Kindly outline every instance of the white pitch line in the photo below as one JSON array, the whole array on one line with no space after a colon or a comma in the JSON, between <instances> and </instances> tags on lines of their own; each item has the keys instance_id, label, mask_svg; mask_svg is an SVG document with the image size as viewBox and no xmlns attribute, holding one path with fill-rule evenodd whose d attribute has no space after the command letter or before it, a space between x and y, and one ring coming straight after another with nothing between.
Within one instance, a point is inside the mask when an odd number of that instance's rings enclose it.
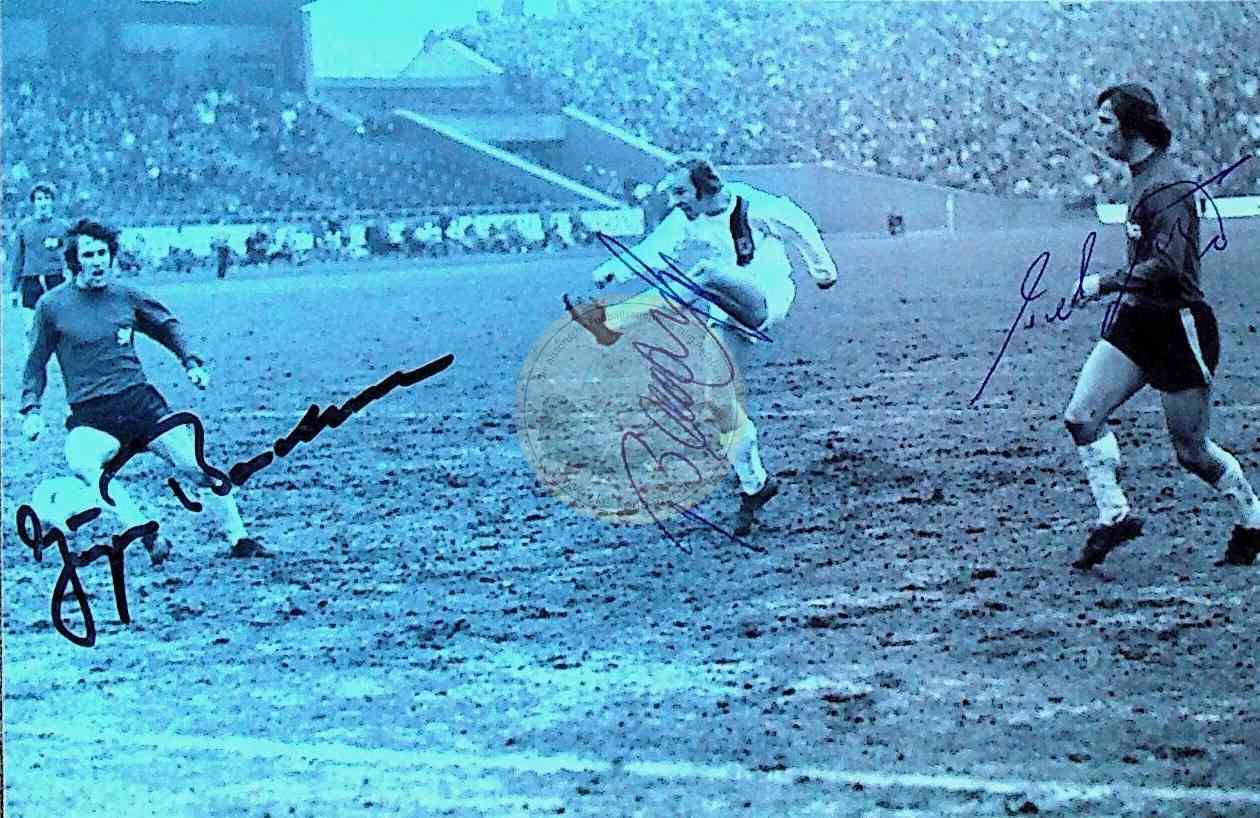
<instances>
[{"instance_id":1,"label":"white pitch line","mask_svg":"<svg viewBox=\"0 0 1260 818\"><path fill-rule=\"evenodd\" d=\"M699 764L680 760L634 762L618 765L573 754L543 755L371 748L339 742L285 742L245 736L210 737L151 733L126 736L127 743L178 752L218 752L238 757L282 759L292 757L343 765L349 762L375 766L456 768L466 772L473 770L544 774L621 772L640 777L662 780L750 781L793 785L802 775L816 781L848 786L857 783L874 788L901 788L998 795L1042 794L1063 801L1094 801L1109 798L1141 801L1260 805L1260 791L1243 789L1156 787L1122 784L1089 784L1058 780L988 779L959 775L900 773L808 767L762 772L734 765ZM8 724L7 734L56 741L62 748L70 737L64 734L64 725L48 723L44 728Z\"/></svg>"}]
</instances>

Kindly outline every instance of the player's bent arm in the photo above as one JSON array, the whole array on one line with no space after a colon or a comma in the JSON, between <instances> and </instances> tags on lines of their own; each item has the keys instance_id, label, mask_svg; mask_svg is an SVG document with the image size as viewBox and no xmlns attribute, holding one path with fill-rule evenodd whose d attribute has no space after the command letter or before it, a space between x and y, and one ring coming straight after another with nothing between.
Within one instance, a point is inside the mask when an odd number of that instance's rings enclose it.
<instances>
[{"instance_id":1,"label":"player's bent arm","mask_svg":"<svg viewBox=\"0 0 1260 818\"><path fill-rule=\"evenodd\" d=\"M24 369L21 414L26 415L38 412L41 398L47 383L47 365L55 348L57 337L56 329L49 316L47 308L47 300L41 300L37 305L34 313L32 329L32 343Z\"/></svg>"},{"instance_id":2,"label":"player's bent arm","mask_svg":"<svg viewBox=\"0 0 1260 818\"><path fill-rule=\"evenodd\" d=\"M788 197L774 197L774 202L767 214L770 220L786 228L789 241L800 251L806 263L809 273L821 289L827 289L834 285L838 278L838 272L835 264L824 244L819 230L813 218Z\"/></svg>"},{"instance_id":3,"label":"player's bent arm","mask_svg":"<svg viewBox=\"0 0 1260 818\"><path fill-rule=\"evenodd\" d=\"M1189 251L1189 237L1198 232L1194 228L1198 219L1193 196L1186 195L1180 185L1169 185L1142 199L1138 221L1147 238L1151 240L1152 257L1127 268L1123 268L1108 276L1102 276L1101 293L1117 292L1123 289L1133 291L1148 291L1157 289L1168 280L1178 277L1182 261Z\"/></svg>"},{"instance_id":4,"label":"player's bent arm","mask_svg":"<svg viewBox=\"0 0 1260 818\"><path fill-rule=\"evenodd\" d=\"M597 266L592 275L596 287L601 288L613 283L624 283L637 277L635 272L644 270L644 266L657 269L667 266L660 256L675 253L684 235L686 218L682 212L676 209L668 214L645 238L625 252L613 245L614 255Z\"/></svg>"},{"instance_id":5,"label":"player's bent arm","mask_svg":"<svg viewBox=\"0 0 1260 818\"><path fill-rule=\"evenodd\" d=\"M137 290L132 290L134 302L137 329L171 351L178 358L185 369L200 368L204 362L202 358L192 352L184 336L178 319L161 303Z\"/></svg>"}]
</instances>

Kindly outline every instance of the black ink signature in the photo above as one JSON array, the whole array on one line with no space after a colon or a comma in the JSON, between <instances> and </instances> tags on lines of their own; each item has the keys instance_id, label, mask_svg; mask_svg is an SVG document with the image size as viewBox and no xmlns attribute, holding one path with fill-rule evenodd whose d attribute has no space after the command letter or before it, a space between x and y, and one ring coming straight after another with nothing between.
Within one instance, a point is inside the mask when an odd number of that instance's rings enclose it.
<instances>
[{"instance_id":1,"label":"black ink signature","mask_svg":"<svg viewBox=\"0 0 1260 818\"><path fill-rule=\"evenodd\" d=\"M665 300L685 308L707 321L711 320L705 307L697 306L695 302L702 300L721 308L714 295L690 279L680 268L678 261L663 253L659 255L669 269L655 269L640 259L628 248L614 237L599 232L595 235L605 247L633 273L658 291ZM737 320L730 323L714 318L712 322L737 332L768 342L773 340L762 331L744 325ZM678 285L697 296L689 301L678 293L673 285Z\"/></svg>"},{"instance_id":2,"label":"black ink signature","mask_svg":"<svg viewBox=\"0 0 1260 818\"><path fill-rule=\"evenodd\" d=\"M32 506L24 504L17 510L17 524L19 536L23 543L30 547L37 562L42 562L44 549L55 544L62 559L62 568L53 589L51 608L52 621L56 630L73 643L82 647L91 647L95 644L97 632L89 601L77 573L77 568L87 566L104 555L109 562L116 605L122 625L129 624L130 619L126 596L124 555L127 545L136 540L157 535L158 523L154 521L131 527L120 534L114 535L110 544L97 545L77 555L70 551L66 535L56 525L46 529ZM74 633L64 622L62 611L66 586L70 587L83 618L84 632L82 636ZM92 508L74 515L65 522L71 533L101 515L100 508Z\"/></svg>"},{"instance_id":3,"label":"black ink signature","mask_svg":"<svg viewBox=\"0 0 1260 818\"><path fill-rule=\"evenodd\" d=\"M1046 290L1038 288L1051 258L1050 251L1044 251L1034 260L1025 273L1020 287L1022 304L992 364L969 405L973 406L980 398L1005 354L1014 333L1020 327L1029 304L1045 295ZM1203 182L1179 181L1148 191L1139 201L1139 205L1150 196L1174 186L1191 185L1189 190L1154 215L1176 206L1189 197L1202 192L1214 211L1219 232L1197 253L1200 260L1213 250L1223 251L1228 245L1223 218L1213 197L1206 193L1206 187L1221 181L1240 166L1254 157L1247 155ZM1054 312L1044 314L1046 324L1067 320L1072 315L1077 299L1084 296L1083 288L1097 235L1095 230L1088 234L1082 247L1076 287L1071 298L1061 297ZM1106 332L1118 311L1123 296L1127 292L1137 264L1136 260L1130 266L1121 288L1106 309L1102 325L1102 333ZM1172 227L1185 239L1191 239L1179 216ZM1166 249L1172 238L1171 232L1162 245L1158 236L1154 240L1154 253ZM1036 325L1035 315L1030 315L1023 329L1034 329Z\"/></svg>"},{"instance_id":4,"label":"black ink signature","mask_svg":"<svg viewBox=\"0 0 1260 818\"><path fill-rule=\"evenodd\" d=\"M310 442L326 428L336 428L355 413L399 387L410 387L445 370L454 362L454 355L448 354L413 370L395 372L338 407L330 406L323 410L314 404L289 434L275 442L272 450L237 464L226 474L208 463L204 456L204 427L198 416L190 412L178 412L166 417L142 439L125 444L105 466L98 487L102 498L110 507L115 505L108 492L110 482L127 462L171 429L190 424L193 428L195 458L200 469L211 482L211 490L222 497L230 492L232 483L239 487L253 474L270 464L276 456L285 456L301 442ZM127 545L137 539L157 535L158 523L151 520L114 536L111 544L95 546L79 555L71 554L64 532L54 526L47 530L33 508L24 504L17 511L17 522L20 539L30 547L37 562L42 562L43 549L56 544L62 556L63 568L54 588L52 607L53 622L58 632L77 645L91 648L96 642L95 622L76 570L105 555L110 561L116 603L122 624L130 624L126 595L123 553ZM67 585L71 587L84 619L85 635L79 636L66 627L60 613ZM73 514L66 522L72 532L101 515L100 507ZM202 505L189 499L173 476L167 483L185 509L192 512L202 512Z\"/></svg>"},{"instance_id":5,"label":"black ink signature","mask_svg":"<svg viewBox=\"0 0 1260 818\"><path fill-rule=\"evenodd\" d=\"M410 387L447 369L454 361L454 354L448 354L412 370L394 372L378 383L364 390L340 406L328 406L322 410L313 403L289 434L275 441L271 450L235 464L225 473L209 464L204 457L204 427L199 418L191 412L179 412L165 418L145 437L121 447L119 451L104 467L100 482L101 496L112 506L108 492L109 482L130 459L144 450L162 435L176 427L189 425L193 427L195 456L199 467L212 484L209 488L217 495L223 496L229 493L232 485L241 486L253 475L271 464L277 456L285 457L300 443L311 442L326 428L337 428L354 414L399 387ZM200 504L189 500L176 479L171 477L167 483L186 510L197 512L201 510Z\"/></svg>"}]
</instances>

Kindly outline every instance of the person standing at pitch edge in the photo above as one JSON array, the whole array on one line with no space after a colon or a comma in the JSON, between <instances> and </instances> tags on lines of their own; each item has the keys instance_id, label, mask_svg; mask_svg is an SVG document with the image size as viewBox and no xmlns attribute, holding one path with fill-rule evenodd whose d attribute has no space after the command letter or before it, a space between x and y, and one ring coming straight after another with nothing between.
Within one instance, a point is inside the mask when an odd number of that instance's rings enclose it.
<instances>
[{"instance_id":1,"label":"person standing at pitch edge","mask_svg":"<svg viewBox=\"0 0 1260 818\"><path fill-rule=\"evenodd\" d=\"M1126 222L1128 266L1108 275L1089 275L1079 282L1072 298L1078 303L1118 292L1118 309L1107 315L1102 335L1084 365L1065 414L1065 424L1077 447L1100 515L1074 567L1084 571L1102 562L1113 548L1140 535L1143 521L1133 513L1116 477L1121 455L1115 435L1104 427L1113 412L1148 383L1160 392L1165 418L1179 464L1208 483L1231 504L1237 520L1221 564L1253 565L1260 550L1260 502L1235 457L1208 438L1212 385L1221 347L1216 319L1200 287L1199 222L1193 178L1166 154L1172 135L1150 90L1137 84L1123 84L1106 89L1098 96L1095 132L1111 158L1127 163L1132 175Z\"/></svg>"},{"instance_id":2,"label":"person standing at pitch edge","mask_svg":"<svg viewBox=\"0 0 1260 818\"><path fill-rule=\"evenodd\" d=\"M72 227L66 235L65 261L72 281L40 299L35 311L31 349L26 363L22 397L23 432L30 441L39 437L45 425L38 408L47 382L46 366L53 353L58 358L70 407L65 453L72 472L95 491L108 461L125 445L148 439L170 410L162 395L147 382L134 343L134 331L148 335L177 355L193 385L204 390L210 381L201 359L189 351L176 318L161 304L134 287L111 281L118 249L117 234L106 226L84 219ZM260 543L248 537L233 495L220 496L209 490L210 482L197 463L192 432L186 426L170 429L147 446L201 488L200 497L222 524L235 558L272 556ZM148 521L117 478L109 486L115 513L128 529ZM143 541L155 566L169 555L169 542L152 535Z\"/></svg>"},{"instance_id":3,"label":"person standing at pitch edge","mask_svg":"<svg viewBox=\"0 0 1260 818\"><path fill-rule=\"evenodd\" d=\"M742 183L724 181L709 158L690 156L672 163L655 189L664 196L668 213L631 252L640 262L658 269L667 266L662 259L688 244L698 245L703 258L685 273L688 279L707 293L703 298L678 286L693 308L705 314L739 369L748 373L750 366L764 365L773 352L764 331L786 318L796 296L787 245L797 248L810 276L821 290L833 287L839 274L813 219L793 201ZM718 407L717 425L740 485L740 502L733 534L748 535L760 509L779 492L777 482L768 477L760 456L757 427L748 415L746 395L740 393L731 405ZM601 345L612 345L621 335L620 329L666 301L654 288L622 304L606 307L601 303L572 302L566 294L563 301L575 321L592 333ZM596 289L635 278L635 267L616 256L601 263L592 274Z\"/></svg>"},{"instance_id":4,"label":"person standing at pitch edge","mask_svg":"<svg viewBox=\"0 0 1260 818\"><path fill-rule=\"evenodd\" d=\"M28 352L35 305L43 294L64 282L64 238L71 225L66 219L54 216L53 210L58 191L51 182L40 181L31 187L28 198L32 206L33 214L20 221L14 235L12 263L8 272L8 288L12 307L21 305Z\"/></svg>"}]
</instances>

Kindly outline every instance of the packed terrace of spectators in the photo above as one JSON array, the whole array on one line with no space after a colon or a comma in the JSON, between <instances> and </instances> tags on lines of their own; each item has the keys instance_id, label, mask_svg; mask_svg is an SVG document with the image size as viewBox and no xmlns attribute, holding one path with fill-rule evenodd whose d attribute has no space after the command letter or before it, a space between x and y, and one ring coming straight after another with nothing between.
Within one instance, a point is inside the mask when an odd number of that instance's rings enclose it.
<instances>
[{"instance_id":1,"label":"packed terrace of spectators","mask_svg":"<svg viewBox=\"0 0 1260 818\"><path fill-rule=\"evenodd\" d=\"M1075 202L1122 196L1122 173L1089 144L1088 125L1096 92L1114 82L1138 80L1155 88L1175 133L1174 152L1205 176L1260 148L1260 68L1247 48L1260 17L1255 4L848 4L717 0L609 0L555 19L483 17L479 26L451 33L509 70L526 109L571 103L668 149L705 151L727 164L829 161L886 174L983 192ZM22 213L31 181L49 178L59 185L68 212L106 212L127 225L324 219L338 222L381 214L450 214L491 207L563 208L573 202L546 202L427 160L377 120L356 131L297 94L272 90L214 70L194 80L153 81L173 55L157 53L123 59L107 84L97 72L54 70L45 63L18 60L4 66L4 211L9 221ZM632 184L611 169L591 167L583 181L624 200L633 199ZM1259 159L1227 178L1220 194L1260 193ZM509 147L532 159L528 144ZM1168 43L1178 43L1176 59L1168 59Z\"/></svg>"},{"instance_id":2,"label":"packed terrace of spectators","mask_svg":"<svg viewBox=\"0 0 1260 818\"><path fill-rule=\"evenodd\" d=\"M1120 169L1088 150L1086 129L1096 93L1112 83L1137 80L1155 88L1176 135L1175 151L1206 178L1248 152L1260 151L1260 68L1253 49L1260 24L1260 5L1238 3L1146 4L1090 3L949 4L757 2L734 0L602 0L568 17L547 20L503 17L454 33L466 44L514 71L532 76L558 97L671 150L702 150L729 164L833 161L881 173L989 193L1073 200L1120 195ZM1228 179L1221 193L1260 193L1260 160Z\"/></svg>"}]
</instances>

